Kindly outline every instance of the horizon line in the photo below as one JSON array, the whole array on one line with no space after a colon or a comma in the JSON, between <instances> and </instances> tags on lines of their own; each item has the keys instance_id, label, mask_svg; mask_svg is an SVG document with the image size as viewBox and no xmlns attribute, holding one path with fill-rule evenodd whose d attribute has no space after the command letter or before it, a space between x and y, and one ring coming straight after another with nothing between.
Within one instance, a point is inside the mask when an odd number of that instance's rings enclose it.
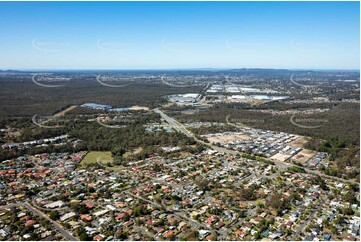
<instances>
[{"instance_id":1,"label":"horizon line","mask_svg":"<svg viewBox=\"0 0 361 242\"><path fill-rule=\"evenodd\" d=\"M99 69L93 68L50 68L46 69L38 68L0 68L0 71L4 72L9 71L176 71L199 70L218 70L222 71L227 70L244 70L242 69L251 70L282 70L311 71L356 71L360 72L360 67L359 69L355 68L278 68L256 67L247 68L249 67L230 68L226 68L204 67L202 68L122 68L103 68Z\"/></svg>"}]
</instances>

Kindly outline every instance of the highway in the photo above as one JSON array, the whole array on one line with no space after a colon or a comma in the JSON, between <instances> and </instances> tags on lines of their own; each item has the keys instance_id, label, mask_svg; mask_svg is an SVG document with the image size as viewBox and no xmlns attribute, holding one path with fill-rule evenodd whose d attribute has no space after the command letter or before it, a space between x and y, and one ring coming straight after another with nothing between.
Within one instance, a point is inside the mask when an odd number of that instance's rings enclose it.
<instances>
[{"instance_id":1,"label":"highway","mask_svg":"<svg viewBox=\"0 0 361 242\"><path fill-rule=\"evenodd\" d=\"M20 203L15 203L7 205L1 206L0 205L0 209L11 208L11 207L22 206L29 210L29 211L35 215L36 215L49 221L54 227L62 236L66 238L70 241L79 241L79 239L73 236L58 223L49 218L48 216L36 208L31 205L27 202L18 202Z\"/></svg>"},{"instance_id":2,"label":"highway","mask_svg":"<svg viewBox=\"0 0 361 242\"><path fill-rule=\"evenodd\" d=\"M60 234L66 238L71 241L78 241L80 240L69 233L69 232L62 227L62 225L61 225L55 221L54 221L51 219L45 214L36 208L35 208L28 203L29 202L23 202L25 203L21 203L21 204L34 214L35 214L49 221Z\"/></svg>"},{"instance_id":3,"label":"highway","mask_svg":"<svg viewBox=\"0 0 361 242\"><path fill-rule=\"evenodd\" d=\"M180 123L174 119L170 117L163 112L158 108L152 110L156 113L157 113L167 122L175 129L185 134L186 136L194 138L197 142L210 147L215 150L221 153L226 153L234 155L241 154L241 153L237 151L231 150L221 147L216 146L210 143L205 142L196 138L194 134L188 130Z\"/></svg>"},{"instance_id":4,"label":"highway","mask_svg":"<svg viewBox=\"0 0 361 242\"><path fill-rule=\"evenodd\" d=\"M170 117L158 108L152 110L158 114L176 130L185 134L186 136L194 138L198 143L208 146L217 151L217 152L230 154L235 155L242 155L242 153L238 151L228 149L221 147L216 146L210 143L197 139L193 133L188 130L180 123L174 119L175 118ZM276 161L272 160L279 168L283 169L287 167L290 167L295 166L303 169L309 173L315 174L328 179L336 180L341 182L348 183L358 184L360 183L354 181L336 177L327 175L322 173L322 172L316 170L312 170L304 167L280 161Z\"/></svg>"}]
</instances>

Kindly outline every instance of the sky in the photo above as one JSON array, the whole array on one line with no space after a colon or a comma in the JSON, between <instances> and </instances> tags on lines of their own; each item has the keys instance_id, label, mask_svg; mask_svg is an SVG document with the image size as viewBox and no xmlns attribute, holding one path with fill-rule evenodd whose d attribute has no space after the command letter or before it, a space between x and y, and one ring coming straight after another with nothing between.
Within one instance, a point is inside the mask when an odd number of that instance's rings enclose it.
<instances>
[{"instance_id":1,"label":"sky","mask_svg":"<svg viewBox=\"0 0 361 242\"><path fill-rule=\"evenodd\" d=\"M298 69L360 69L360 2L0 2L0 69L177 69L200 68L275 68Z\"/></svg>"}]
</instances>

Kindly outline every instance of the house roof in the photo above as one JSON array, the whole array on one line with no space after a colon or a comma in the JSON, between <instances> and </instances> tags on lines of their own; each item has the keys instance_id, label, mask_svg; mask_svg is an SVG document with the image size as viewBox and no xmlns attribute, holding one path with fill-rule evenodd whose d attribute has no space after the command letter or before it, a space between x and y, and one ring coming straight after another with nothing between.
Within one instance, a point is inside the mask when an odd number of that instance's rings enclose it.
<instances>
[{"instance_id":1,"label":"house roof","mask_svg":"<svg viewBox=\"0 0 361 242\"><path fill-rule=\"evenodd\" d=\"M93 220L92 219L92 217L88 215L84 214L83 214L79 216L81 217L81 219L89 221Z\"/></svg>"},{"instance_id":2,"label":"house roof","mask_svg":"<svg viewBox=\"0 0 361 242\"><path fill-rule=\"evenodd\" d=\"M37 222L34 220L28 220L25 224L26 227L30 226L35 224Z\"/></svg>"},{"instance_id":3,"label":"house roof","mask_svg":"<svg viewBox=\"0 0 361 242\"><path fill-rule=\"evenodd\" d=\"M99 234L93 237L94 242L95 241L100 241L104 240L104 237L101 235Z\"/></svg>"},{"instance_id":4,"label":"house roof","mask_svg":"<svg viewBox=\"0 0 361 242\"><path fill-rule=\"evenodd\" d=\"M170 230L163 235L166 237L167 237L171 236L174 232L174 230Z\"/></svg>"},{"instance_id":5,"label":"house roof","mask_svg":"<svg viewBox=\"0 0 361 242\"><path fill-rule=\"evenodd\" d=\"M118 220L123 218L126 214L127 213L121 213L117 215L116 218Z\"/></svg>"},{"instance_id":6,"label":"house roof","mask_svg":"<svg viewBox=\"0 0 361 242\"><path fill-rule=\"evenodd\" d=\"M94 207L94 205L90 202L86 202L84 203L86 207L90 209Z\"/></svg>"},{"instance_id":7,"label":"house roof","mask_svg":"<svg viewBox=\"0 0 361 242\"><path fill-rule=\"evenodd\" d=\"M238 231L235 231L235 234L239 236L242 236L248 233L245 232L240 230L236 230Z\"/></svg>"}]
</instances>

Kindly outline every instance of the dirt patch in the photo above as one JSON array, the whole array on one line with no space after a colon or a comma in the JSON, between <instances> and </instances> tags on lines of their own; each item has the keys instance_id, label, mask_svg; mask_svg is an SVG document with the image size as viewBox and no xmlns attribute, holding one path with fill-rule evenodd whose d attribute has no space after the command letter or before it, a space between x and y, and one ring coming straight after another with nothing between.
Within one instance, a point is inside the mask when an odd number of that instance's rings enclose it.
<instances>
[{"instance_id":1,"label":"dirt patch","mask_svg":"<svg viewBox=\"0 0 361 242\"><path fill-rule=\"evenodd\" d=\"M60 112L59 112L53 116L58 117L64 116L67 112L72 110L78 106L74 105L72 106L71 106L64 110Z\"/></svg>"},{"instance_id":2,"label":"dirt patch","mask_svg":"<svg viewBox=\"0 0 361 242\"><path fill-rule=\"evenodd\" d=\"M209 137L208 140L209 142L218 143L234 141L240 141L249 140L250 138L249 136L245 135L223 135L225 136L221 136Z\"/></svg>"},{"instance_id":3,"label":"dirt patch","mask_svg":"<svg viewBox=\"0 0 361 242\"><path fill-rule=\"evenodd\" d=\"M275 156L269 157L273 160L279 161L283 162L289 158L291 157L291 155L278 153L274 155Z\"/></svg>"},{"instance_id":4,"label":"dirt patch","mask_svg":"<svg viewBox=\"0 0 361 242\"><path fill-rule=\"evenodd\" d=\"M292 158L293 161L303 164L307 162L310 159L318 153L315 151L309 150L307 149L303 149L303 150L294 156Z\"/></svg>"},{"instance_id":5,"label":"dirt patch","mask_svg":"<svg viewBox=\"0 0 361 242\"><path fill-rule=\"evenodd\" d=\"M288 143L288 145L294 148L303 148L304 146L307 142L307 138L303 136L298 136L297 138L292 141Z\"/></svg>"},{"instance_id":6,"label":"dirt patch","mask_svg":"<svg viewBox=\"0 0 361 242\"><path fill-rule=\"evenodd\" d=\"M149 108L148 107L140 106L133 106L129 108L129 110L140 111L141 110L145 111L149 111Z\"/></svg>"}]
</instances>

